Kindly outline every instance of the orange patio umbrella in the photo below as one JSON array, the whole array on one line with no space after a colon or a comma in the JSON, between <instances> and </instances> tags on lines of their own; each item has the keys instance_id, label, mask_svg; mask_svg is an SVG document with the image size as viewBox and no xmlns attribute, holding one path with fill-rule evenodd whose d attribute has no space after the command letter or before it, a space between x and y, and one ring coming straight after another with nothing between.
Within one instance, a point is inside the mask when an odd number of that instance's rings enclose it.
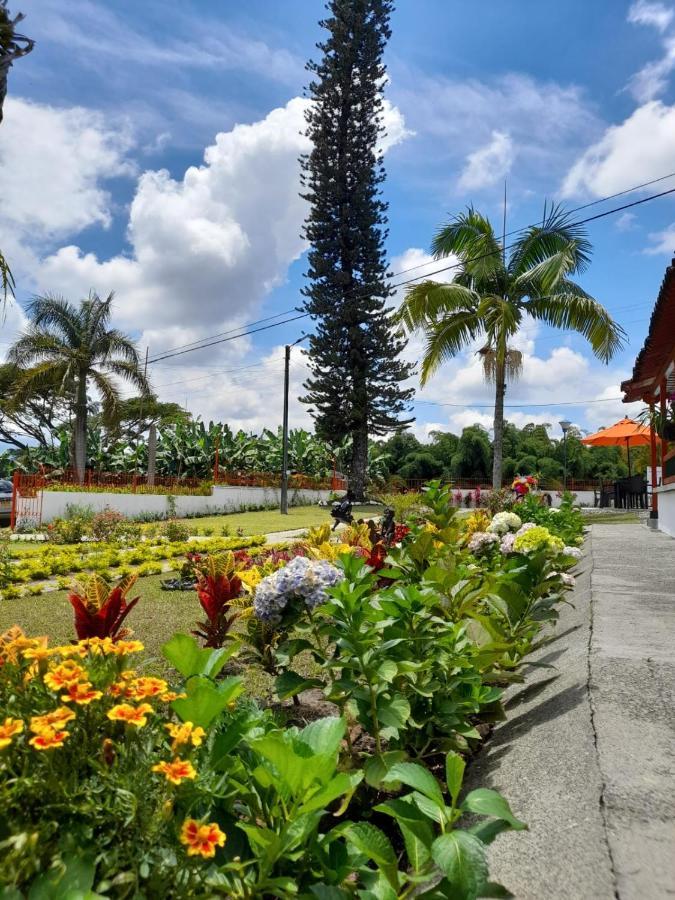
<instances>
[{"instance_id":1,"label":"orange patio umbrella","mask_svg":"<svg viewBox=\"0 0 675 900\"><path fill-rule=\"evenodd\" d=\"M582 439L583 444L594 446L626 446L628 459L629 477L631 474L630 447L651 444L651 430L648 426L644 426L629 418L623 418L612 426L603 429Z\"/></svg>"}]
</instances>

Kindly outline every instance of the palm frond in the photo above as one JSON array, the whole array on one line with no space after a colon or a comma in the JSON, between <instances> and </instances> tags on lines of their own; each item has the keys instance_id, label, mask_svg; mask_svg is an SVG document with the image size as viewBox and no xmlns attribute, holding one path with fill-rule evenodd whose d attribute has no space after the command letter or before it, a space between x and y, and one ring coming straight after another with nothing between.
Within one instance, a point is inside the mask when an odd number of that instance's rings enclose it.
<instances>
[{"instance_id":1,"label":"palm frond","mask_svg":"<svg viewBox=\"0 0 675 900\"><path fill-rule=\"evenodd\" d=\"M542 321L551 326L580 333L588 340L596 356L606 362L625 346L626 333L622 327L614 321L608 311L597 301L572 282L566 281L557 293L528 301L525 305L526 310L532 318Z\"/></svg>"},{"instance_id":2,"label":"palm frond","mask_svg":"<svg viewBox=\"0 0 675 900\"><path fill-rule=\"evenodd\" d=\"M562 254L566 260L567 267L564 273L566 275L584 272L589 265L592 251L584 226L575 224L561 206L553 206L541 225L530 227L517 242L511 254L508 265L509 272L515 276L521 276L543 263L551 257Z\"/></svg>"},{"instance_id":3,"label":"palm frond","mask_svg":"<svg viewBox=\"0 0 675 900\"><path fill-rule=\"evenodd\" d=\"M422 363L420 381L423 386L437 370L442 363L452 358L467 347L481 332L481 324L474 312L467 311L452 314L443 318L439 321L431 324L425 329L426 347Z\"/></svg>"},{"instance_id":4,"label":"palm frond","mask_svg":"<svg viewBox=\"0 0 675 900\"><path fill-rule=\"evenodd\" d=\"M432 281L425 281L408 289L404 300L396 314L396 318L410 332L420 328L424 328L429 323L450 312L475 310L480 302L480 298L473 290L457 283L440 283Z\"/></svg>"},{"instance_id":5,"label":"palm frond","mask_svg":"<svg viewBox=\"0 0 675 900\"><path fill-rule=\"evenodd\" d=\"M108 359L105 363L105 369L110 373L115 375L132 384L141 391L144 396L148 396L151 392L149 384L142 370L136 364L126 360ZM92 372L96 370L92 369Z\"/></svg>"},{"instance_id":6,"label":"palm frond","mask_svg":"<svg viewBox=\"0 0 675 900\"><path fill-rule=\"evenodd\" d=\"M15 297L15 291L16 285L15 280L5 256L0 251L0 291L2 295L3 308L7 300L8 296Z\"/></svg>"},{"instance_id":7,"label":"palm frond","mask_svg":"<svg viewBox=\"0 0 675 900\"><path fill-rule=\"evenodd\" d=\"M55 329L60 332L68 344L74 348L80 345L82 334L80 311L72 304L57 295L47 294L42 296L37 296L28 304L27 312L35 330L45 330Z\"/></svg>"},{"instance_id":8,"label":"palm frond","mask_svg":"<svg viewBox=\"0 0 675 900\"><path fill-rule=\"evenodd\" d=\"M69 382L69 368L67 364L50 361L41 362L30 368L20 371L17 375L14 383L10 401L12 408L18 407L28 399L47 391L52 391L58 395L64 396L66 392L66 386Z\"/></svg>"},{"instance_id":9,"label":"palm frond","mask_svg":"<svg viewBox=\"0 0 675 900\"><path fill-rule=\"evenodd\" d=\"M37 362L47 359L64 361L73 356L71 349L58 335L53 335L30 326L26 332L12 345L8 351L7 357L9 361L22 368L27 368Z\"/></svg>"},{"instance_id":10,"label":"palm frond","mask_svg":"<svg viewBox=\"0 0 675 900\"><path fill-rule=\"evenodd\" d=\"M133 342L125 335L120 331L116 329L110 329L96 336L93 343L93 355L95 358L99 357L104 360L111 356L120 356L135 366L140 366L140 357L137 349Z\"/></svg>"},{"instance_id":11,"label":"palm frond","mask_svg":"<svg viewBox=\"0 0 675 900\"><path fill-rule=\"evenodd\" d=\"M89 374L101 397L102 403L103 423L106 428L110 428L117 424L117 414L120 402L120 394L112 380L103 373L92 369Z\"/></svg>"},{"instance_id":12,"label":"palm frond","mask_svg":"<svg viewBox=\"0 0 675 900\"><path fill-rule=\"evenodd\" d=\"M455 254L462 263L461 271L468 274L477 283L493 280L504 270L502 248L488 219L469 206L467 212L459 214L447 225L438 230L432 241L432 252L437 259Z\"/></svg>"}]
</instances>

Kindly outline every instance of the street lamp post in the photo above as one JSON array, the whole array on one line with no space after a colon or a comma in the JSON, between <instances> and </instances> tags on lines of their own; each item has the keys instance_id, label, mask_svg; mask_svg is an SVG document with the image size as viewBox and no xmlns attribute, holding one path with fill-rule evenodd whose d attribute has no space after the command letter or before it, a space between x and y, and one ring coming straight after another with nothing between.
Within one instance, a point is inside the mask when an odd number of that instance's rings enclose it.
<instances>
[{"instance_id":1,"label":"street lamp post","mask_svg":"<svg viewBox=\"0 0 675 900\"><path fill-rule=\"evenodd\" d=\"M563 488L564 493L567 489L567 451L566 440L567 434L572 424L569 420L561 420L559 423L563 433L564 461Z\"/></svg>"}]
</instances>

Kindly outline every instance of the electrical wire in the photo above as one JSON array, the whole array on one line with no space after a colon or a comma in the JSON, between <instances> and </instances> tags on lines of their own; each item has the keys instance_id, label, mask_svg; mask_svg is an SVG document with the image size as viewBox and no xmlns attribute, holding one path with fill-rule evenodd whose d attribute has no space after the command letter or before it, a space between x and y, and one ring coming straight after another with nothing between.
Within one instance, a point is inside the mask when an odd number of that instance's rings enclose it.
<instances>
[{"instance_id":1,"label":"electrical wire","mask_svg":"<svg viewBox=\"0 0 675 900\"><path fill-rule=\"evenodd\" d=\"M177 349L149 360L148 364L192 352L198 349L203 349L253 334L308 317L309 313L305 312L284 320L235 334L228 332L219 333L229 335L212 341L217 335L212 335L204 339L208 343L202 343L197 346L190 346L186 349ZM666 190L573 222L569 223L569 227L577 227L616 214L643 204L675 193L675 187ZM506 247L490 251L468 259L448 265L390 286L391 291L426 278L462 267L469 263L476 262L512 248L517 244L511 244ZM350 298L355 300L368 298L370 294L363 293ZM585 205L586 208L607 200L608 198L603 198ZM616 195L619 196L639 188L632 188ZM669 175L662 178L673 177ZM261 322L267 320L257 320Z\"/></svg>"},{"instance_id":2,"label":"electrical wire","mask_svg":"<svg viewBox=\"0 0 675 900\"><path fill-rule=\"evenodd\" d=\"M530 408L537 407L566 407L608 402L614 402L624 399L621 397L613 397L611 398L606 398L583 400L578 400L566 402L536 403L510 404L505 404L503 408L508 409ZM443 407L462 408L479 408L494 409L494 402L490 404L472 403L463 404L439 402L424 400L413 400L413 405L430 405Z\"/></svg>"}]
</instances>

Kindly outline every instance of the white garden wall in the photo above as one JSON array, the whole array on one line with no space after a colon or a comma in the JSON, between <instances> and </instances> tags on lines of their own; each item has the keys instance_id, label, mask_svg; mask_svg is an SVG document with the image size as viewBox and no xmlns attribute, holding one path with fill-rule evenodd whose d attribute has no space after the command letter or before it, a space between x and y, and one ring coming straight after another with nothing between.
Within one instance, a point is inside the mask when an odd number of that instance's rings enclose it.
<instances>
[{"instance_id":1,"label":"white garden wall","mask_svg":"<svg viewBox=\"0 0 675 900\"><path fill-rule=\"evenodd\" d=\"M658 496L658 529L674 538L675 536L675 484L668 484L655 489Z\"/></svg>"},{"instance_id":2,"label":"white garden wall","mask_svg":"<svg viewBox=\"0 0 675 900\"><path fill-rule=\"evenodd\" d=\"M66 508L69 504L88 506L97 512L107 508L115 510L130 518L144 513L167 514L167 496L154 494L43 491L42 496L42 521L46 523L65 514ZM248 506L271 507L280 503L280 492L279 488L219 486L213 488L211 496L175 496L176 514L180 516L238 511ZM315 504L330 497L331 490L291 490L289 492L289 504L294 506Z\"/></svg>"}]
</instances>

